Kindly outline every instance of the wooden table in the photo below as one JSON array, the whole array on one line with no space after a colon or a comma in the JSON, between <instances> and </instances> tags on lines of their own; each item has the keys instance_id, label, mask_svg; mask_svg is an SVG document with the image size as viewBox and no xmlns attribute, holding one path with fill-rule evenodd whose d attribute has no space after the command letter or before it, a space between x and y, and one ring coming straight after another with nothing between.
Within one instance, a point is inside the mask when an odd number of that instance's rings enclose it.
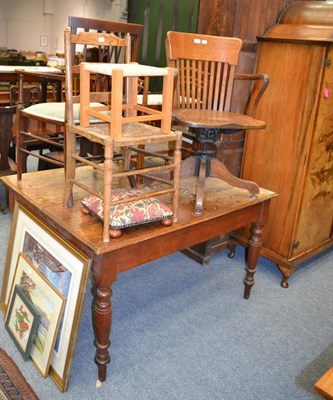
<instances>
[{"instance_id":1,"label":"wooden table","mask_svg":"<svg viewBox=\"0 0 333 400\"><path fill-rule=\"evenodd\" d=\"M45 67L35 67L13 66L0 66L0 82L8 82L11 84L17 84L19 88L17 107L23 108L24 104L23 99L23 83L39 83L42 88L41 102L47 102L47 87L50 83L55 86L55 93L56 101L62 101L62 85L64 81L64 74L59 68Z\"/></svg>"},{"instance_id":2,"label":"wooden table","mask_svg":"<svg viewBox=\"0 0 333 400\"><path fill-rule=\"evenodd\" d=\"M207 178L204 207L201 215L193 215L195 196L195 182L193 177L186 177L182 179L180 187L178 222L169 227L154 223L126 229L122 236L107 243L102 242L102 224L91 216L82 214L80 200L87 194L77 187L74 193L74 205L71 209L63 207L64 173L61 169L23 174L22 182L18 185L16 176L5 176L2 182L9 188L11 203L16 199L56 232L91 259L91 279L95 288L93 301L94 311L95 342L96 350L95 361L98 367L98 377L101 382L106 380L107 365L110 361L109 350L110 343L112 286L118 274L143 264L241 227L251 225L251 238L249 246L246 274L244 280L244 298L248 299L254 282L254 275L259 254L263 226L268 218L270 202L275 193L262 189L255 200L250 198L246 190L233 188L215 178ZM102 176L98 171L92 172L90 167L82 167L77 170L81 182L94 182L96 191L102 187Z\"/></svg>"}]
</instances>

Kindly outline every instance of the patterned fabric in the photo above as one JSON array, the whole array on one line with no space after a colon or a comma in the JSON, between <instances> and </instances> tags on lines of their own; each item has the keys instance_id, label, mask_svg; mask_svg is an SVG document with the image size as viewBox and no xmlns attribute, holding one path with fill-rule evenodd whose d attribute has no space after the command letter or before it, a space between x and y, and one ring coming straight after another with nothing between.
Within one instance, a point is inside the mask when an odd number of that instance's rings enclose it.
<instances>
[{"instance_id":1,"label":"patterned fabric","mask_svg":"<svg viewBox=\"0 0 333 400\"><path fill-rule=\"evenodd\" d=\"M116 205L110 207L110 225L111 229L118 229L165 219L172 218L173 214L169 207L158 199L152 197L140 200L134 200L129 202ZM82 204L101 220L103 220L103 201L99 198L93 195L89 195L82 200ZM135 189L114 189L112 193L111 201L116 201L133 198L141 195L145 192Z\"/></svg>"},{"instance_id":2,"label":"patterned fabric","mask_svg":"<svg viewBox=\"0 0 333 400\"><path fill-rule=\"evenodd\" d=\"M38 396L36 394L28 383L23 376L18 367L5 351L2 349L0 349L0 400L38 400Z\"/></svg>"}]
</instances>

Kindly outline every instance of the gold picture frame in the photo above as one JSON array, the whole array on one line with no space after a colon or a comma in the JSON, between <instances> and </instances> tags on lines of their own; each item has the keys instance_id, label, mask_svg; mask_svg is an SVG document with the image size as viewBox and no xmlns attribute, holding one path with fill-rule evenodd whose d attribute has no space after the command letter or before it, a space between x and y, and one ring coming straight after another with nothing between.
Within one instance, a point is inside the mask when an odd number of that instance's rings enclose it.
<instances>
[{"instance_id":1,"label":"gold picture frame","mask_svg":"<svg viewBox=\"0 0 333 400\"><path fill-rule=\"evenodd\" d=\"M0 298L0 308L5 312L8 306L9 296L12 285L18 255L21 251L28 256L32 262L66 298L66 304L62 321L51 361L49 374L62 392L67 390L69 375L77 337L89 275L91 260L76 249L21 204L16 201L14 209L10 233ZM54 270L60 271L55 281L53 274Z\"/></svg>"},{"instance_id":2,"label":"gold picture frame","mask_svg":"<svg viewBox=\"0 0 333 400\"><path fill-rule=\"evenodd\" d=\"M64 307L66 299L44 276L33 264L26 255L21 252L18 257L17 264L11 290L10 299L12 299L14 295L16 287L19 286L29 299L38 312L40 319L32 346L30 356L36 367L43 377L46 377L49 371L51 359L55 342L59 329L61 319L63 315Z\"/></svg>"}]
</instances>

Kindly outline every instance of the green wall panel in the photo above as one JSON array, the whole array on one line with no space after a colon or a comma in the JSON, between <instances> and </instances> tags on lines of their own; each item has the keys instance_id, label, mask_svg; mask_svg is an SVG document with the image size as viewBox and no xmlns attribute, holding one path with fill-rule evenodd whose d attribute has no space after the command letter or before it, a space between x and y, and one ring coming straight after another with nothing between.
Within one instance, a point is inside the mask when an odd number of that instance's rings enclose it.
<instances>
[{"instance_id":1,"label":"green wall panel","mask_svg":"<svg viewBox=\"0 0 333 400\"><path fill-rule=\"evenodd\" d=\"M139 61L143 64L158 66L166 66L165 48L165 39L167 31L172 30L187 32L197 32L198 18L198 13L200 0L128 0L128 22L137 23L144 25L144 32L141 41L140 57ZM160 91L161 85L161 81L152 79L150 85L151 92L156 92Z\"/></svg>"}]
</instances>

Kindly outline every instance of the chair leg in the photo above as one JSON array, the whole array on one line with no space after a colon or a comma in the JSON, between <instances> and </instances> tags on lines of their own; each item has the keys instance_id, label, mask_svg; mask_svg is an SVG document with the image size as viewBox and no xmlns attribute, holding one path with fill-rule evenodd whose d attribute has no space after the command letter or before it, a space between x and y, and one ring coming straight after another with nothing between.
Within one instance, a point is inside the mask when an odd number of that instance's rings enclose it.
<instances>
[{"instance_id":1,"label":"chair leg","mask_svg":"<svg viewBox=\"0 0 333 400\"><path fill-rule=\"evenodd\" d=\"M182 161L180 169L180 176L192 176L195 174L197 159L197 157L193 156L191 156Z\"/></svg>"},{"instance_id":2,"label":"chair leg","mask_svg":"<svg viewBox=\"0 0 333 400\"><path fill-rule=\"evenodd\" d=\"M66 144L65 149L65 190L63 204L64 207L73 207L73 181L75 178L76 161L73 155L75 154L76 146L76 137L74 133L70 132L70 131L66 126L65 139Z\"/></svg>"},{"instance_id":3,"label":"chair leg","mask_svg":"<svg viewBox=\"0 0 333 400\"><path fill-rule=\"evenodd\" d=\"M174 190L173 199L173 213L174 215L173 222L177 222L178 216L179 191L179 187L180 185L179 181L180 177L181 159L182 134L181 132L176 132L177 136L176 141L174 148L173 155L174 153L174 161L175 167L173 173Z\"/></svg>"},{"instance_id":4,"label":"chair leg","mask_svg":"<svg viewBox=\"0 0 333 400\"><path fill-rule=\"evenodd\" d=\"M25 141L25 136L20 132L28 132L30 124L29 125L29 120L25 118L20 118L19 114L17 114L17 124L16 129L17 133L16 146L16 151L17 173L17 180L21 182L22 176L22 174L26 172L27 170L27 154L26 154L19 149L24 149L26 148Z\"/></svg>"},{"instance_id":5,"label":"chair leg","mask_svg":"<svg viewBox=\"0 0 333 400\"><path fill-rule=\"evenodd\" d=\"M199 215L202 213L203 201L204 193L205 179L206 177L207 163L206 159L201 159L200 162L199 176L197 181L196 200L194 214Z\"/></svg>"},{"instance_id":6,"label":"chair leg","mask_svg":"<svg viewBox=\"0 0 333 400\"><path fill-rule=\"evenodd\" d=\"M235 187L248 190L252 197L256 197L256 196L260 191L259 186L254 182L238 178L231 174L225 166L218 160L213 158L214 159L210 159L210 169L209 176L211 177L220 179L232 186ZM200 215L202 212L204 192L205 181L207 168L207 163L204 158L200 158L200 164L198 181L196 191L196 202L195 207L194 214ZM197 158L195 157L189 157L183 161L181 167L180 176L189 175L194 175L196 168L196 162Z\"/></svg>"},{"instance_id":7,"label":"chair leg","mask_svg":"<svg viewBox=\"0 0 333 400\"><path fill-rule=\"evenodd\" d=\"M109 243L110 239L110 232L109 234L110 226L110 211L111 203L112 181L113 154L114 148L114 143L112 139L106 140L105 147L104 174L104 188L103 201L104 205L103 214L103 242Z\"/></svg>"},{"instance_id":8,"label":"chair leg","mask_svg":"<svg viewBox=\"0 0 333 400\"><path fill-rule=\"evenodd\" d=\"M27 158L26 154L20 149L23 149L25 145L24 142L24 136L19 132L18 131L17 138L16 152L17 172L17 180L20 181L22 180L22 174L27 171L26 170L26 166Z\"/></svg>"},{"instance_id":9,"label":"chair leg","mask_svg":"<svg viewBox=\"0 0 333 400\"><path fill-rule=\"evenodd\" d=\"M137 169L142 169L144 168L145 158L143 154L141 153L137 153ZM136 180L139 184L142 184L143 182L143 178L142 176L138 176L137 175ZM138 148L145 150L145 145L139 145Z\"/></svg>"},{"instance_id":10,"label":"chair leg","mask_svg":"<svg viewBox=\"0 0 333 400\"><path fill-rule=\"evenodd\" d=\"M196 200L194 214L200 215L202 213L202 209L204 192L205 181L207 166L205 159L201 159L195 156L191 156L182 161L182 164L180 170L180 176L192 176L197 175L197 164L199 159L199 175L197 180L196 195Z\"/></svg>"},{"instance_id":11,"label":"chair leg","mask_svg":"<svg viewBox=\"0 0 333 400\"><path fill-rule=\"evenodd\" d=\"M260 193L259 186L254 182L238 178L231 174L225 166L221 162L216 159L211 159L211 165L210 176L213 177L218 178L222 180L228 184L235 187L244 189L248 190L253 197Z\"/></svg>"},{"instance_id":12,"label":"chair leg","mask_svg":"<svg viewBox=\"0 0 333 400\"><path fill-rule=\"evenodd\" d=\"M129 171L131 168L131 156L132 152L131 151L128 147L124 147L123 149L124 163L124 171ZM128 180L130 185L132 188L137 188L136 177L132 176L128 176ZM123 187L126 186L126 178L122 178L122 180L121 184Z\"/></svg>"}]
</instances>

